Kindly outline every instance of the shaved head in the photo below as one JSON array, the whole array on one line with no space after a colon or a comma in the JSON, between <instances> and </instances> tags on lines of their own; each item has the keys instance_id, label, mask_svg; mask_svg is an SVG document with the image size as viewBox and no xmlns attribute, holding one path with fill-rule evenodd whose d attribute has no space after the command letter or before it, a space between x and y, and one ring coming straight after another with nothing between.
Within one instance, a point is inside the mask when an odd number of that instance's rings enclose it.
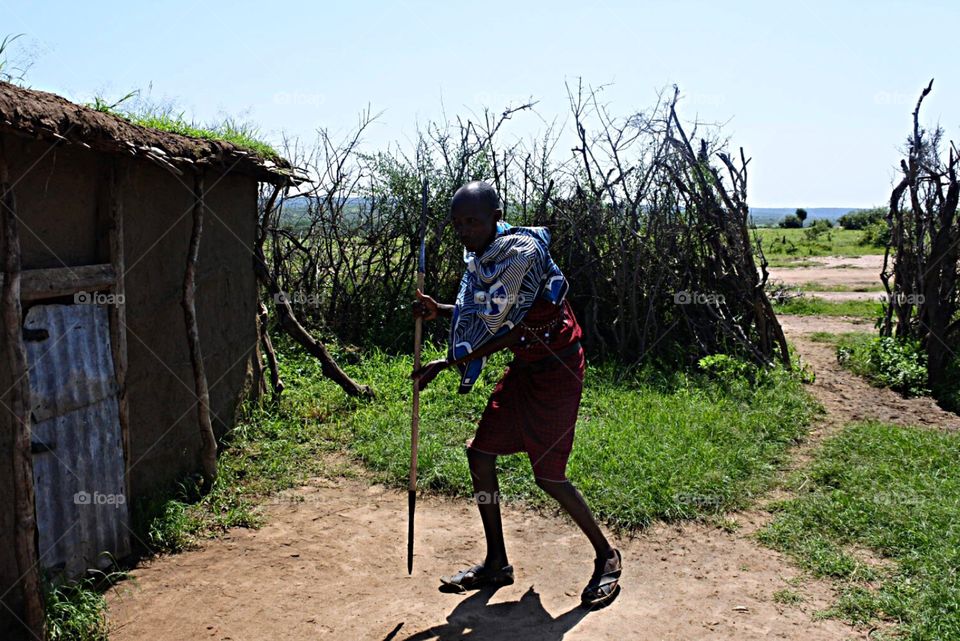
<instances>
[{"instance_id":1,"label":"shaved head","mask_svg":"<svg viewBox=\"0 0 960 641\"><path fill-rule=\"evenodd\" d=\"M474 181L466 184L459 188L454 195L451 201L451 211L455 211L462 206L468 203L478 210L490 213L501 209L500 200L496 191L489 183L482 181Z\"/></svg>"},{"instance_id":2,"label":"shaved head","mask_svg":"<svg viewBox=\"0 0 960 641\"><path fill-rule=\"evenodd\" d=\"M466 249L473 252L482 251L497 236L497 223L502 215L500 200L496 191L490 184L482 181L474 181L464 185L458 189L451 200L451 221L455 231Z\"/></svg>"}]
</instances>

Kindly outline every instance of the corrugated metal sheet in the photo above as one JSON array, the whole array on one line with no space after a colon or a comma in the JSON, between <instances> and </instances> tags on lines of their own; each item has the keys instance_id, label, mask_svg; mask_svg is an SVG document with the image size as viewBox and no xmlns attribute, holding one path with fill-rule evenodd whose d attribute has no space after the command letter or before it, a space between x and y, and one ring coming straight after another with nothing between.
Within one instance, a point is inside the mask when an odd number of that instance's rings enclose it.
<instances>
[{"instance_id":1,"label":"corrugated metal sheet","mask_svg":"<svg viewBox=\"0 0 960 641\"><path fill-rule=\"evenodd\" d=\"M118 411L117 390L110 341L108 308L98 305L40 305L30 308L25 321L33 418L34 474L41 563L42 567L62 569L74 577L90 567L105 567L109 561L101 553L108 552L118 558L129 553L128 508L124 491L124 461Z\"/></svg>"}]
</instances>

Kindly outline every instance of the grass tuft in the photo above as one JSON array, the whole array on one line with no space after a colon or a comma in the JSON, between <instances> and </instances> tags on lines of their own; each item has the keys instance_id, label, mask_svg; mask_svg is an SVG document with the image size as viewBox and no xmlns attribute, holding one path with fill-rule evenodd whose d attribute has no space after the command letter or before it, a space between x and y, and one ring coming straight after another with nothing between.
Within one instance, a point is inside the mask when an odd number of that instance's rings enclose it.
<instances>
[{"instance_id":1,"label":"grass tuft","mask_svg":"<svg viewBox=\"0 0 960 641\"><path fill-rule=\"evenodd\" d=\"M63 583L51 581L45 578L43 585L47 637L49 641L107 641L108 637L107 605L102 589L127 576L122 572L113 572L108 574L97 572L78 581Z\"/></svg>"}]
</instances>

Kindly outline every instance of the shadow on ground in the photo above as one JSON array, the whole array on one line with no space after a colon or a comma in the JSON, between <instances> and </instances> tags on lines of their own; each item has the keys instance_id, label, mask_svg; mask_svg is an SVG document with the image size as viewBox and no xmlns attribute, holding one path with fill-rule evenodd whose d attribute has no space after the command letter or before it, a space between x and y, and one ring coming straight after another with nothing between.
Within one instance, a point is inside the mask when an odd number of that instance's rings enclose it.
<instances>
[{"instance_id":1,"label":"shadow on ground","mask_svg":"<svg viewBox=\"0 0 960 641\"><path fill-rule=\"evenodd\" d=\"M577 625L593 609L579 605L554 618L543 606L540 596L531 586L518 601L488 604L497 588L488 588L478 591L458 604L447 617L447 623L433 627L403 638L407 641L448 641L461 640L480 641L510 638L528 641L561 641L567 632ZM400 631L399 626L384 641L392 640Z\"/></svg>"}]
</instances>

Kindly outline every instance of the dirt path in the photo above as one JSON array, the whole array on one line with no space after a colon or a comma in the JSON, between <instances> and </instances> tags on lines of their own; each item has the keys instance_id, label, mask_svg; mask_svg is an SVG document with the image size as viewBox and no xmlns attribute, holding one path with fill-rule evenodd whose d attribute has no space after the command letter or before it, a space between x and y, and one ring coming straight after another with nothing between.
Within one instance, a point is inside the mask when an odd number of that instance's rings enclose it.
<instances>
[{"instance_id":1,"label":"dirt path","mask_svg":"<svg viewBox=\"0 0 960 641\"><path fill-rule=\"evenodd\" d=\"M855 331L873 332L872 323L856 319L780 315L779 319L790 341L804 360L811 365L816 375L816 380L808 389L823 403L827 413L813 434L814 439L824 431L849 422L872 419L902 425L919 425L949 429L960 429L960 416L943 410L929 397L905 399L892 390L873 387L863 379L838 365L834 347L830 344L811 341L808 334L817 331L839 333Z\"/></svg>"},{"instance_id":2,"label":"dirt path","mask_svg":"<svg viewBox=\"0 0 960 641\"><path fill-rule=\"evenodd\" d=\"M834 600L830 584L805 577L781 555L755 543L748 535L770 520L770 514L760 508L731 515L741 528L733 533L704 523L658 524L633 538L617 540L626 562L622 594L609 608L591 613L577 607L579 592L589 575L591 553L580 533L564 518L540 515L518 505L504 505L505 531L518 582L497 592L457 596L437 592L437 577L480 560L483 534L473 505L464 500L424 496L418 503L417 553L413 578L405 573L406 494L355 479L319 479L266 505L267 523L261 530L238 530L195 551L153 560L133 571L135 581L122 583L108 595L113 641L204 639L240 641L267 639L527 640L628 639L754 639L819 640L864 639L867 632L833 620L815 620L811 614ZM806 443L796 449L792 467L805 461L818 441L848 421L872 418L898 423L960 427L960 420L925 399L903 399L891 391L874 389L837 365L831 346L810 341L804 335L816 330L840 332L864 328L844 319L782 317L787 335L818 375L810 389L828 409ZM804 596L800 605L780 605L773 594L786 588Z\"/></svg>"},{"instance_id":3,"label":"dirt path","mask_svg":"<svg viewBox=\"0 0 960 641\"><path fill-rule=\"evenodd\" d=\"M778 555L738 535L702 524L658 525L635 538L618 542L624 554L626 575L620 597L607 609L590 613L578 607L578 594L590 571L591 552L576 527L559 518L541 516L517 506L505 506L505 531L518 581L492 595L477 592L465 597L437 592L437 576L477 561L483 534L472 503L429 496L418 501L417 551L413 578L405 574L406 494L348 478L317 482L288 495L268 507L269 523L259 531L235 530L226 540L208 543L203 549L155 560L134 571L136 581L122 584L109 595L113 640L210 639L240 641L268 639L446 639L548 640L605 639L837 639L864 638L838 621L813 621L811 612L826 605L832 594L824 583L802 580L798 588L788 583L801 575ZM803 593L808 599L801 607L777 605L773 592L786 588Z\"/></svg>"}]
</instances>

